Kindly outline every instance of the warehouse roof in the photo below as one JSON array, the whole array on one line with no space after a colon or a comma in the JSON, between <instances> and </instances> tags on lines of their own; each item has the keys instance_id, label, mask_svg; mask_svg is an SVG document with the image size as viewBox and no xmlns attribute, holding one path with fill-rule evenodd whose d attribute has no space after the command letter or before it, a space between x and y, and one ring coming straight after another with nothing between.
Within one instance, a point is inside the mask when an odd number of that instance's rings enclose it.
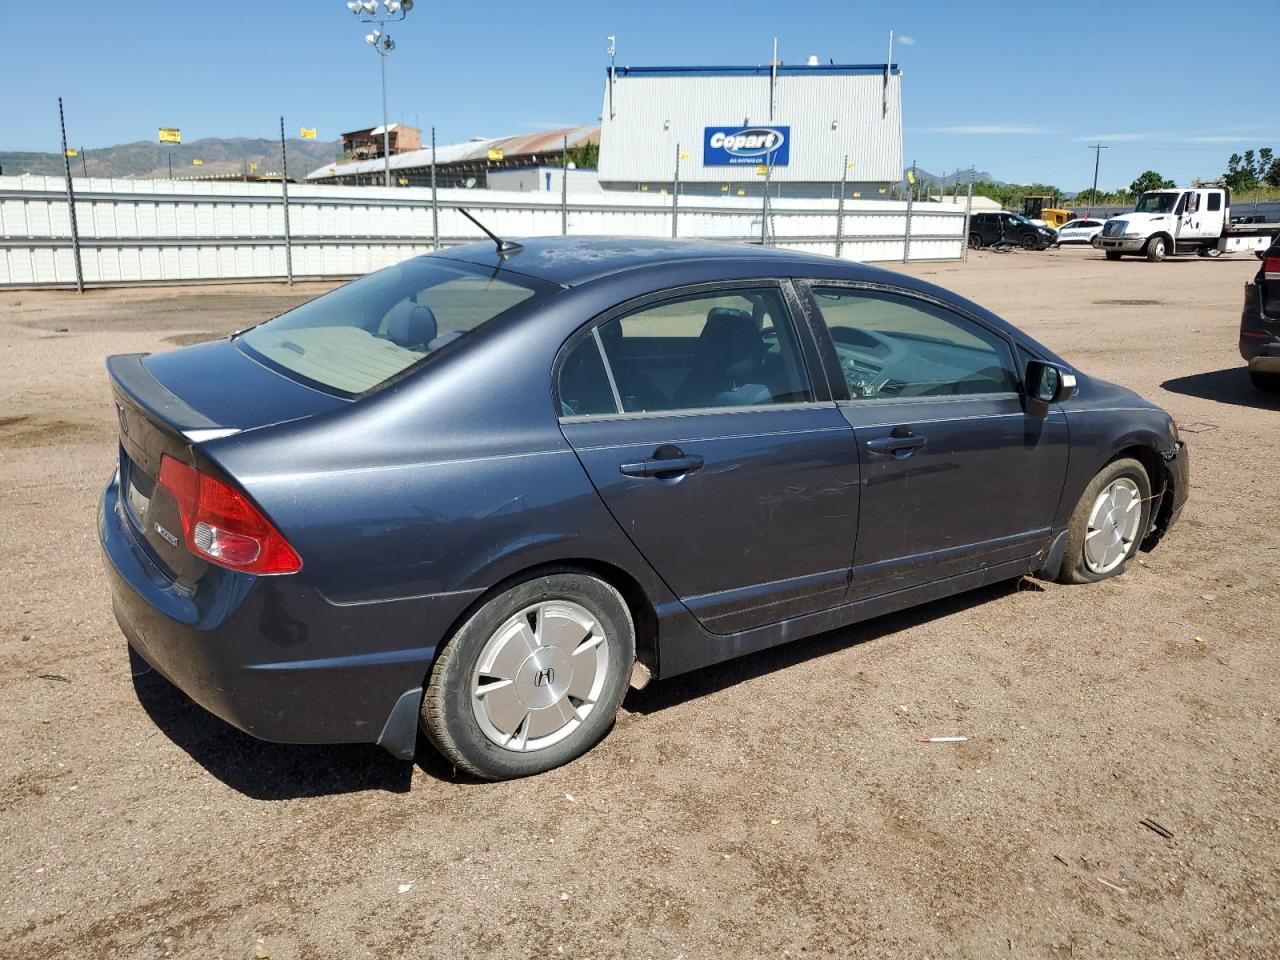
<instances>
[{"instance_id":1,"label":"warehouse roof","mask_svg":"<svg viewBox=\"0 0 1280 960\"><path fill-rule=\"evenodd\" d=\"M560 153L566 138L570 147L599 142L600 126L590 125L558 130L496 138L479 137L463 143L437 146L435 161L437 165L487 159L489 149L502 149L505 159L528 157L544 153ZM378 157L366 160L333 162L307 174L306 180L319 180L335 177L374 173L384 170L384 158ZM396 170L430 167L432 151L429 147L392 155L390 159L390 167Z\"/></svg>"},{"instance_id":2,"label":"warehouse roof","mask_svg":"<svg viewBox=\"0 0 1280 960\"><path fill-rule=\"evenodd\" d=\"M642 76L647 75L670 76L768 76L773 70L768 63L754 66L674 66L616 67L616 76ZM898 75L900 71L898 64L778 64L775 69L778 75L803 74L847 75L852 74L884 74L887 65L892 75Z\"/></svg>"}]
</instances>

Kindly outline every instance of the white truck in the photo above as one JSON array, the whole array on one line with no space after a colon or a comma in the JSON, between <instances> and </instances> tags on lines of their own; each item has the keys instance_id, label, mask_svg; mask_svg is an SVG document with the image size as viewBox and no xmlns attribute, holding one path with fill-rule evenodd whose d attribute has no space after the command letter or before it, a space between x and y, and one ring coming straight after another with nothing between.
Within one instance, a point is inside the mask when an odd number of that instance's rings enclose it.
<instances>
[{"instance_id":1,"label":"white truck","mask_svg":"<svg viewBox=\"0 0 1280 960\"><path fill-rule=\"evenodd\" d=\"M1224 253L1254 252L1259 255L1268 248L1280 229L1280 223L1232 224L1230 214L1230 190L1224 187L1195 187L1183 189L1166 189L1142 192L1133 211L1107 220L1097 240L1108 260L1117 260L1126 254L1145 256L1149 261L1160 262L1168 256L1193 253L1206 257L1216 257Z\"/></svg>"}]
</instances>

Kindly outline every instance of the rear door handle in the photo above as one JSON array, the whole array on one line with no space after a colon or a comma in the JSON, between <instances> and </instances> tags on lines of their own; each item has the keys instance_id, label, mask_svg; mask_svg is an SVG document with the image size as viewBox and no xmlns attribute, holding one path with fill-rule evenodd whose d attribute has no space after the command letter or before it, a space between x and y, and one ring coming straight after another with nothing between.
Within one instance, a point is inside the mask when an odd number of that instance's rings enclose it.
<instances>
[{"instance_id":1,"label":"rear door handle","mask_svg":"<svg viewBox=\"0 0 1280 960\"><path fill-rule=\"evenodd\" d=\"M917 435L909 435L907 436L888 436L876 438L867 441L866 448L873 453L885 455L892 455L899 460L911 455L915 450L924 446L926 442L926 437Z\"/></svg>"},{"instance_id":2,"label":"rear door handle","mask_svg":"<svg viewBox=\"0 0 1280 960\"><path fill-rule=\"evenodd\" d=\"M682 456L663 458L653 458L621 464L619 468L622 474L635 477L661 477L678 475L698 470L704 465L704 459L697 455L682 455Z\"/></svg>"}]
</instances>

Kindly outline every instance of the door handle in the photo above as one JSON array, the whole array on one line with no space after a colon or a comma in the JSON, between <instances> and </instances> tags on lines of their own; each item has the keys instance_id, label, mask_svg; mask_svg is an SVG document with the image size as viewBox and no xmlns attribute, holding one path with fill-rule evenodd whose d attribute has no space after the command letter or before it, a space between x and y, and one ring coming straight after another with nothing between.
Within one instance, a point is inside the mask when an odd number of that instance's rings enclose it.
<instances>
[{"instance_id":1,"label":"door handle","mask_svg":"<svg viewBox=\"0 0 1280 960\"><path fill-rule=\"evenodd\" d=\"M895 436L891 435L868 440L866 444L867 449L873 453L893 456L897 459L903 459L911 455L915 450L924 446L926 442L926 437L918 435Z\"/></svg>"},{"instance_id":2,"label":"door handle","mask_svg":"<svg viewBox=\"0 0 1280 960\"><path fill-rule=\"evenodd\" d=\"M676 457L652 458L621 464L619 468L622 474L635 477L654 477L663 478L669 475L680 475L698 470L704 465L704 458L697 455L681 455Z\"/></svg>"}]
</instances>

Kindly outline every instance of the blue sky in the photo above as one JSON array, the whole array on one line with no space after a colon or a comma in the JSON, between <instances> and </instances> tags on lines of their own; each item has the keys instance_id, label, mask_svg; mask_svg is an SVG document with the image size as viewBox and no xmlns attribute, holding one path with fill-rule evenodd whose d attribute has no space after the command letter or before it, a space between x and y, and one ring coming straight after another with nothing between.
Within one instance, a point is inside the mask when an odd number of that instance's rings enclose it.
<instances>
[{"instance_id":1,"label":"blue sky","mask_svg":"<svg viewBox=\"0 0 1280 960\"><path fill-rule=\"evenodd\" d=\"M785 62L800 62L811 53L840 62L882 62L890 28L901 38L894 55L904 70L904 157L936 173L973 165L1007 181L1043 180L1069 190L1090 185L1095 139L1103 141L1101 187L1124 185L1150 167L1181 181L1222 173L1228 154L1254 146L1280 147L1280 116L1262 91L1265 65L1275 63L1280 10L1273 0L1250 4L1224 30L1202 4L1117 2L1031 3L870 2L698 3L650 0L640 3L490 1L468 4L420 1L404 23L391 28L399 46L390 60L391 118L437 126L441 143L594 122L601 108L606 34L617 34L621 65L762 63L776 34ZM56 5L0 0L0 86L0 149L57 150L56 96L66 98L71 142L88 147L155 138L157 126L180 126L185 142L205 136L272 136L283 112L289 132L315 125L323 138L381 121L377 57L341 0L116 2L68 0Z\"/></svg>"}]
</instances>

